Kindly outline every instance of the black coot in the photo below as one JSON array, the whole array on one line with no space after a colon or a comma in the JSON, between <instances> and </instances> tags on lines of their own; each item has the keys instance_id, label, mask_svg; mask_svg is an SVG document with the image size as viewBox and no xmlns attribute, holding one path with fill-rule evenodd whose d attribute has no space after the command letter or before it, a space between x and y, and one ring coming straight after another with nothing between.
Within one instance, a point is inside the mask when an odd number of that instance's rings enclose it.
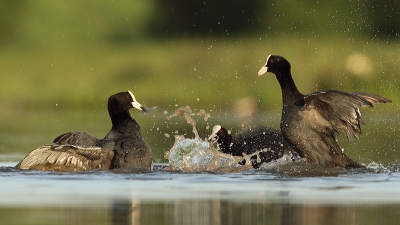
<instances>
[{"instance_id":1,"label":"black coot","mask_svg":"<svg viewBox=\"0 0 400 225\"><path fill-rule=\"evenodd\" d=\"M256 155L251 157L252 165L255 168L259 168L262 163L266 163L281 158L286 153L292 152L294 155L296 153L289 143L284 138L279 130L260 126L255 126L241 131L233 136L224 128L219 125L213 127L212 133L209 137L209 140L213 143L217 142L221 151L226 154L230 154L234 156L243 156L243 153L248 154L252 154L259 150L259 159Z\"/></svg>"},{"instance_id":2,"label":"black coot","mask_svg":"<svg viewBox=\"0 0 400 225\"><path fill-rule=\"evenodd\" d=\"M147 109L137 102L133 94L129 91L110 96L108 100L108 111L112 123L112 127L108 134L102 139L96 139L86 132L81 131L77 132L71 132L58 136L54 141L54 145L46 145L33 150L19 163L18 163L15 168L24 169L48 170L61 171L78 171L96 169L96 168L109 169L131 167L143 169L152 169L152 152L150 148L144 140L138 123L130 116L129 109L134 108L144 111Z\"/></svg>"},{"instance_id":3,"label":"black coot","mask_svg":"<svg viewBox=\"0 0 400 225\"><path fill-rule=\"evenodd\" d=\"M359 109L361 107L367 106L371 107L376 103L387 103L392 101L381 96L367 93L350 93L332 90L317 92L306 95L301 94L298 90L292 78L291 71L291 65L284 57L275 55L269 55L265 64L260 70L258 74L259 76L267 72L274 73L282 89L283 107L281 121L280 125L283 136L292 144L296 147L298 153L312 164L319 165L326 167L337 167L353 168L361 167L363 166L346 156L336 141L336 136L343 133L350 140L357 138L361 133L361 124L364 124Z\"/></svg>"}]
</instances>

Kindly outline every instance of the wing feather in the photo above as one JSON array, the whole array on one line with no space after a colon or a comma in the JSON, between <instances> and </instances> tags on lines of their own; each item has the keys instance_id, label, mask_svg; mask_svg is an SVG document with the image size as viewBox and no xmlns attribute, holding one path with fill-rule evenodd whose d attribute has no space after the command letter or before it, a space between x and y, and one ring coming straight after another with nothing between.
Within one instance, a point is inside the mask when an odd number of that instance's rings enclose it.
<instances>
[{"instance_id":1,"label":"wing feather","mask_svg":"<svg viewBox=\"0 0 400 225\"><path fill-rule=\"evenodd\" d=\"M46 145L35 149L30 152L16 167L20 169L30 169L64 171L72 171L87 170L96 168L101 167L100 164L103 158L107 153L104 153L100 147L80 147L72 145ZM49 169L50 165L52 167Z\"/></svg>"},{"instance_id":2,"label":"wing feather","mask_svg":"<svg viewBox=\"0 0 400 225\"><path fill-rule=\"evenodd\" d=\"M373 104L380 103L387 103L392 101L381 96L372 94L355 92L356 93L350 93L338 91L323 91L309 94L305 96L305 103L304 110L315 110L319 115L319 117L324 118L328 123L318 123L313 124L316 129L325 130L332 133L336 136L343 133L351 142L354 138L358 138L361 133L361 125L364 124L359 108L368 106L373 108Z\"/></svg>"},{"instance_id":3,"label":"wing feather","mask_svg":"<svg viewBox=\"0 0 400 225\"><path fill-rule=\"evenodd\" d=\"M86 147L91 146L95 146L96 144L99 140L91 135L87 132L83 131L78 131L76 132L70 132L60 135L54 139L53 143L55 144L62 145L67 145L84 146Z\"/></svg>"}]
</instances>

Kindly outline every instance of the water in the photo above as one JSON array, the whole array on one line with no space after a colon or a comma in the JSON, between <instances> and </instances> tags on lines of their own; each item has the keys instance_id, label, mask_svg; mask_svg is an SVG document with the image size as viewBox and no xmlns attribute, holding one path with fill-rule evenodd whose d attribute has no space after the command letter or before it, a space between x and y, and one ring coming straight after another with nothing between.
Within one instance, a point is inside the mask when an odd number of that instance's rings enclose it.
<instances>
[{"instance_id":1,"label":"water","mask_svg":"<svg viewBox=\"0 0 400 225\"><path fill-rule=\"evenodd\" d=\"M0 163L0 219L3 224L148 224L308 224L378 224L397 224L400 218L400 172L387 172L375 173L371 172L342 174L336 177L310 177L292 178L261 170L255 170L238 173L219 173L203 172L193 173L169 172L162 170L166 165L156 165L153 172L144 171L135 173L131 171L93 171L78 173L63 173L28 171L21 171L11 168L16 162Z\"/></svg>"},{"instance_id":2,"label":"water","mask_svg":"<svg viewBox=\"0 0 400 225\"><path fill-rule=\"evenodd\" d=\"M211 143L206 140L201 140L196 127L196 120L192 116L196 115L203 116L205 121L210 117L210 114L201 109L199 113L194 114L189 106L179 108L171 115L166 118L170 119L175 116L183 116L191 126L195 137L193 138L187 138L183 135L175 135L175 142L169 151L165 151L165 157L169 162L169 166L165 169L169 171L198 172L206 171L221 172L234 172L245 171L251 169L250 156L238 157L223 153L218 151ZM246 159L246 164L242 166L237 164L244 159Z\"/></svg>"},{"instance_id":3,"label":"water","mask_svg":"<svg viewBox=\"0 0 400 225\"><path fill-rule=\"evenodd\" d=\"M368 121L364 129L366 138L354 144L369 142L375 144L365 149L355 146L356 150L345 148L347 152L358 155L363 153L362 162L367 164L369 169L348 171L341 169L328 170L309 166L299 163L276 162L275 166L264 168L260 170L251 169L231 171L215 171L202 168L188 172L164 170L171 164L167 159L159 160L164 157L164 151L171 151L176 141L173 137L176 135L190 144L197 143L205 144L205 149L212 150L211 146L202 142L211 132L205 128L217 124L212 121L197 120L198 135L194 135L192 122L186 125L180 117L170 118L167 123L167 128L159 126L165 119L152 125L144 123L148 115L135 115L144 130L150 126L152 131L144 131L144 135L158 133L154 137L162 140L159 145L164 147L159 149L155 148L155 171L141 171L125 169L110 171L101 171L97 170L77 173L66 173L27 171L22 171L12 168L31 148L25 149L27 144L36 147L42 143L47 144L58 134L77 129L68 127L70 123L75 127L79 122L63 122L60 118L52 114L43 114L44 119L37 123L35 113L26 120L20 116L17 120L9 119L0 130L2 149L9 149L0 154L0 224L147 224L307 224L397 224L400 219L400 179L399 166L396 162L395 148L379 146L397 146L396 126L400 123L386 117ZM110 128L108 123L103 127L95 121L109 120L95 117L81 119L87 123L79 127L100 136ZM389 158L384 165L377 163L369 163L376 157L369 154L374 151L379 152L379 158ZM374 123L387 125L386 120L390 121L390 130L383 127L373 127ZM218 117L218 124L223 124L222 118ZM147 141L154 146L153 140Z\"/></svg>"}]
</instances>

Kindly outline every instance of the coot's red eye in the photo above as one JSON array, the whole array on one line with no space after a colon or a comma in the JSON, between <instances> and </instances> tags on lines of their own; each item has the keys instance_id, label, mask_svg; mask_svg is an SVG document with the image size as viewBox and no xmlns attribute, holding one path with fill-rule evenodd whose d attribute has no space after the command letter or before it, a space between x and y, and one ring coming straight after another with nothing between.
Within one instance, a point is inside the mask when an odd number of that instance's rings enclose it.
<instances>
[{"instance_id":1,"label":"coot's red eye","mask_svg":"<svg viewBox=\"0 0 400 225\"><path fill-rule=\"evenodd\" d=\"M273 63L273 60L271 59L268 61L271 63Z\"/></svg>"},{"instance_id":2,"label":"coot's red eye","mask_svg":"<svg viewBox=\"0 0 400 225\"><path fill-rule=\"evenodd\" d=\"M129 100L130 100L130 95L126 95L126 99Z\"/></svg>"}]
</instances>

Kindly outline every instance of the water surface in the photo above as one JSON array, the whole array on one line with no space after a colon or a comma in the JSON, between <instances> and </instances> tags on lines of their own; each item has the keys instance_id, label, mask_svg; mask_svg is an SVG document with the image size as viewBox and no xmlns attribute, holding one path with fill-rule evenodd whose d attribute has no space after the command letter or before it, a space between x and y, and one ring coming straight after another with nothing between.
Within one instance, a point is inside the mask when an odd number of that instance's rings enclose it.
<instances>
[{"instance_id":1,"label":"water surface","mask_svg":"<svg viewBox=\"0 0 400 225\"><path fill-rule=\"evenodd\" d=\"M290 177L269 171L259 170L237 173L211 173L207 172L193 173L171 172L162 171L165 165L156 165L154 171L137 171L127 170L105 171L94 171L75 173L65 173L30 171L22 171L11 168L18 162L2 162L0 166L0 219L3 224L155 224L316 224L342 224L397 224L400 218L400 176L395 167L377 172L351 172L332 177Z\"/></svg>"},{"instance_id":2,"label":"water surface","mask_svg":"<svg viewBox=\"0 0 400 225\"><path fill-rule=\"evenodd\" d=\"M165 165L164 152L172 148L174 141L173 134L183 134L187 137L193 137L192 128L183 118L173 118L167 121L163 112L157 112L153 115L133 114L141 126L145 138L154 151L155 171L120 170L112 171L92 171L76 173L65 173L30 171L21 171L13 168L29 151L41 145L50 143L58 135L68 131L85 130L100 138L106 134L110 128L108 115L103 112L64 112L60 111L32 112L19 111L8 114L3 112L0 129L0 224L144 224L148 225L171 224L382 224L397 224L400 219L400 176L398 163L399 153L396 148L400 145L397 133L400 119L398 115L379 111L363 110L366 123L360 140L353 143L340 139L340 144L351 158L367 165L375 161L368 170L354 171L328 171L309 169L297 170L299 165L291 165L275 170L253 170L232 173L200 172L188 173L163 171ZM196 120L200 138L206 138L211 132L205 127L220 124L235 132L243 126L235 123L230 115L216 114L207 121ZM262 115L263 120L256 120L243 124L244 128L253 124L277 127L279 123L279 112L270 116ZM171 134L171 138L166 138L165 133Z\"/></svg>"}]
</instances>

